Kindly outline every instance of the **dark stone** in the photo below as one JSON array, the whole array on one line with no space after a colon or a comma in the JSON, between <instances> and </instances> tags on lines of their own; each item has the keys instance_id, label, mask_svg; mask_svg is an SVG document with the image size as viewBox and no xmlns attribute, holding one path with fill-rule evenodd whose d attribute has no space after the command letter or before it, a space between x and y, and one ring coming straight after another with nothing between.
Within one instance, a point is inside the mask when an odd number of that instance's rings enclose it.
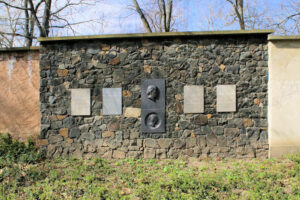
<instances>
[{"instance_id":1,"label":"dark stone","mask_svg":"<svg viewBox=\"0 0 300 200\"><path fill-rule=\"evenodd\" d=\"M239 74L240 68L240 66L239 65L235 65L233 66L228 66L226 69L227 72L234 74Z\"/></svg>"},{"instance_id":2,"label":"dark stone","mask_svg":"<svg viewBox=\"0 0 300 200\"><path fill-rule=\"evenodd\" d=\"M175 112L180 113L180 114L183 113L183 107L181 103L180 102L176 102L174 105L174 108Z\"/></svg>"},{"instance_id":3,"label":"dark stone","mask_svg":"<svg viewBox=\"0 0 300 200\"><path fill-rule=\"evenodd\" d=\"M208 123L208 119L206 115L199 115L194 118L194 123L198 125L201 125L202 126L207 124Z\"/></svg>"},{"instance_id":4,"label":"dark stone","mask_svg":"<svg viewBox=\"0 0 300 200\"><path fill-rule=\"evenodd\" d=\"M51 144L59 143L59 142L63 141L63 136L62 136L58 134L54 135L50 135L48 139L48 142Z\"/></svg>"},{"instance_id":5,"label":"dark stone","mask_svg":"<svg viewBox=\"0 0 300 200\"><path fill-rule=\"evenodd\" d=\"M73 117L71 116L69 117L65 117L67 118L63 119L63 126L69 128L73 127L75 125L75 121Z\"/></svg>"},{"instance_id":6,"label":"dark stone","mask_svg":"<svg viewBox=\"0 0 300 200\"><path fill-rule=\"evenodd\" d=\"M80 136L80 132L79 128L71 128L69 132L69 138L78 138Z\"/></svg>"},{"instance_id":7,"label":"dark stone","mask_svg":"<svg viewBox=\"0 0 300 200\"><path fill-rule=\"evenodd\" d=\"M45 139L47 137L47 133L50 127L50 125L48 124L41 124L41 128L40 137L41 139Z\"/></svg>"},{"instance_id":8,"label":"dark stone","mask_svg":"<svg viewBox=\"0 0 300 200\"><path fill-rule=\"evenodd\" d=\"M119 121L116 119L115 119L110 122L109 123L107 127L108 127L108 131L115 131L119 130Z\"/></svg>"}]
</instances>

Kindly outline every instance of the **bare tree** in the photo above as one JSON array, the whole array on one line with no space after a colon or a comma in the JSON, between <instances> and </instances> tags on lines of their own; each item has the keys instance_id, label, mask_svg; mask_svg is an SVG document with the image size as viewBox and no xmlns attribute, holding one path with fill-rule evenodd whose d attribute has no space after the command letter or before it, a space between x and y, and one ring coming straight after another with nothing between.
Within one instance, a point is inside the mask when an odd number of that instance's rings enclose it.
<instances>
[{"instance_id":1,"label":"bare tree","mask_svg":"<svg viewBox=\"0 0 300 200\"><path fill-rule=\"evenodd\" d=\"M283 35L300 34L300 1L298 0L288 0L281 3L281 10L280 14L275 16L276 17L273 21L273 24L275 31L279 34Z\"/></svg>"},{"instance_id":2,"label":"bare tree","mask_svg":"<svg viewBox=\"0 0 300 200\"><path fill-rule=\"evenodd\" d=\"M18 34L18 30L20 22L20 18L21 12L19 11L15 11L9 7L8 6L4 6L6 14L1 16L0 19L0 34L1 38L0 41L0 45L4 47L13 47L14 45L17 41ZM10 34L5 34L6 29L7 30L9 30Z\"/></svg>"},{"instance_id":3,"label":"bare tree","mask_svg":"<svg viewBox=\"0 0 300 200\"><path fill-rule=\"evenodd\" d=\"M143 25L147 32L168 32L172 31L172 17L173 9L173 0L148 0L145 6L149 8L142 9L140 5L137 0L132 0L133 2L133 6L134 10L138 13L143 24Z\"/></svg>"},{"instance_id":4,"label":"bare tree","mask_svg":"<svg viewBox=\"0 0 300 200\"><path fill-rule=\"evenodd\" d=\"M235 16L235 20L237 17L239 24L241 30L245 30L245 26L244 13L244 0L225 0L231 4L234 10Z\"/></svg>"},{"instance_id":5,"label":"bare tree","mask_svg":"<svg viewBox=\"0 0 300 200\"><path fill-rule=\"evenodd\" d=\"M92 5L101 0L59 0L40 0L36 1L32 0L13 0L9 1L5 0L0 0L0 5L2 4L8 8L23 12L23 14L20 18L22 23L17 26L22 27L18 32L14 33L11 31L2 31L1 34L7 36L14 34L25 39L25 46L32 46L33 40L37 37L48 37L51 30L56 29L70 29L75 35L75 31L72 27L79 24L95 21L96 20L91 20L75 22L71 22L68 18L69 11L71 11L73 7L78 6L88 5Z\"/></svg>"}]
</instances>

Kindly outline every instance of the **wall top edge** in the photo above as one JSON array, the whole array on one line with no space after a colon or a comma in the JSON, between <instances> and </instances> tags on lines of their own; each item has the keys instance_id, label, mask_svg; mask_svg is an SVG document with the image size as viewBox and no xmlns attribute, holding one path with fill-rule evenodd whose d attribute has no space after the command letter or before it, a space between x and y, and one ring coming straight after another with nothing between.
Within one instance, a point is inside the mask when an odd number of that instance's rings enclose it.
<instances>
[{"instance_id":1,"label":"wall top edge","mask_svg":"<svg viewBox=\"0 0 300 200\"><path fill-rule=\"evenodd\" d=\"M40 49L40 47L38 46L33 46L31 47L20 47L4 48L0 48L0 52L13 52L28 51L39 51Z\"/></svg>"},{"instance_id":2,"label":"wall top edge","mask_svg":"<svg viewBox=\"0 0 300 200\"><path fill-rule=\"evenodd\" d=\"M82 40L103 39L116 39L137 38L144 38L165 37L175 37L196 36L216 36L221 35L219 36L226 35L267 35L273 33L273 30L232 30L230 31L212 31L190 32L172 32L150 33L143 33L123 34L119 34L97 35L75 36L53 37L42 37L38 38L39 43L40 42L62 41Z\"/></svg>"},{"instance_id":3,"label":"wall top edge","mask_svg":"<svg viewBox=\"0 0 300 200\"><path fill-rule=\"evenodd\" d=\"M300 40L300 35L288 36L281 36L269 35L268 38L269 41L285 40Z\"/></svg>"}]
</instances>

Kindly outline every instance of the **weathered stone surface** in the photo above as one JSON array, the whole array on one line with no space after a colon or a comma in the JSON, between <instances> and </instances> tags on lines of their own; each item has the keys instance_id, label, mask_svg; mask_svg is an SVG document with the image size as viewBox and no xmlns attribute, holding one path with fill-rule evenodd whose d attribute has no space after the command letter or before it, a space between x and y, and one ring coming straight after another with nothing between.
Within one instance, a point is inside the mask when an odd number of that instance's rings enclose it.
<instances>
[{"instance_id":1,"label":"weathered stone surface","mask_svg":"<svg viewBox=\"0 0 300 200\"><path fill-rule=\"evenodd\" d=\"M176 94L175 97L176 100L181 101L183 100L183 98L181 94Z\"/></svg>"},{"instance_id":2,"label":"weathered stone surface","mask_svg":"<svg viewBox=\"0 0 300 200\"><path fill-rule=\"evenodd\" d=\"M192 148L196 146L196 138L192 137L190 137L186 139L186 148Z\"/></svg>"},{"instance_id":3,"label":"weathered stone surface","mask_svg":"<svg viewBox=\"0 0 300 200\"><path fill-rule=\"evenodd\" d=\"M119 130L119 120L115 119L113 120L110 122L109 123L107 127L109 132L110 131L113 132Z\"/></svg>"},{"instance_id":4,"label":"weathered stone surface","mask_svg":"<svg viewBox=\"0 0 300 200\"><path fill-rule=\"evenodd\" d=\"M59 134L65 138L69 137L68 136L69 130L68 128L63 128L59 130Z\"/></svg>"},{"instance_id":5,"label":"weathered stone surface","mask_svg":"<svg viewBox=\"0 0 300 200\"><path fill-rule=\"evenodd\" d=\"M170 147L173 142L173 140L168 138L161 138L157 140L158 144L159 144L160 148L165 149L171 148Z\"/></svg>"},{"instance_id":6,"label":"weathered stone surface","mask_svg":"<svg viewBox=\"0 0 300 200\"><path fill-rule=\"evenodd\" d=\"M135 108L129 107L125 109L124 116L130 118L128 117L139 118L141 114L141 109L139 108Z\"/></svg>"},{"instance_id":7,"label":"weathered stone surface","mask_svg":"<svg viewBox=\"0 0 300 200\"><path fill-rule=\"evenodd\" d=\"M185 140L181 139L175 139L174 142L174 148L179 149L183 148L186 144Z\"/></svg>"},{"instance_id":8,"label":"weathered stone surface","mask_svg":"<svg viewBox=\"0 0 300 200\"><path fill-rule=\"evenodd\" d=\"M151 66L149 65L145 65L144 68L144 72L150 74L151 72Z\"/></svg>"},{"instance_id":9,"label":"weathered stone surface","mask_svg":"<svg viewBox=\"0 0 300 200\"><path fill-rule=\"evenodd\" d=\"M140 158L142 154L142 151L129 151L128 154L129 159L130 158L135 158L133 159Z\"/></svg>"},{"instance_id":10,"label":"weathered stone surface","mask_svg":"<svg viewBox=\"0 0 300 200\"><path fill-rule=\"evenodd\" d=\"M111 65L118 65L120 62L120 58L116 58L112 59L109 63Z\"/></svg>"},{"instance_id":11,"label":"weathered stone surface","mask_svg":"<svg viewBox=\"0 0 300 200\"><path fill-rule=\"evenodd\" d=\"M156 152L156 158L160 159L164 159L167 158L167 150L165 149L157 149Z\"/></svg>"},{"instance_id":12,"label":"weathered stone surface","mask_svg":"<svg viewBox=\"0 0 300 200\"><path fill-rule=\"evenodd\" d=\"M217 139L216 135L212 134L209 135L208 134L206 138L207 142L208 147L209 146L213 146L217 145Z\"/></svg>"},{"instance_id":13,"label":"weathered stone surface","mask_svg":"<svg viewBox=\"0 0 300 200\"><path fill-rule=\"evenodd\" d=\"M144 140L144 147L155 148L159 148L159 147L156 140L154 139L148 138Z\"/></svg>"},{"instance_id":14,"label":"weathered stone surface","mask_svg":"<svg viewBox=\"0 0 300 200\"><path fill-rule=\"evenodd\" d=\"M243 119L244 125L244 127L252 127L253 125L253 121L251 119L247 118L248 119Z\"/></svg>"},{"instance_id":15,"label":"weathered stone surface","mask_svg":"<svg viewBox=\"0 0 300 200\"><path fill-rule=\"evenodd\" d=\"M69 138L78 138L80 136L80 132L79 128L71 128L69 134Z\"/></svg>"},{"instance_id":16,"label":"weathered stone surface","mask_svg":"<svg viewBox=\"0 0 300 200\"><path fill-rule=\"evenodd\" d=\"M208 119L206 115L199 115L195 117L194 122L195 124L200 125L202 126L207 124L208 123Z\"/></svg>"},{"instance_id":17,"label":"weathered stone surface","mask_svg":"<svg viewBox=\"0 0 300 200\"><path fill-rule=\"evenodd\" d=\"M110 131L104 131L102 134L102 138L114 138L115 137L115 133Z\"/></svg>"},{"instance_id":18,"label":"weathered stone surface","mask_svg":"<svg viewBox=\"0 0 300 200\"><path fill-rule=\"evenodd\" d=\"M176 102L174 105L174 110L178 113L183 113L183 108L181 103L180 102Z\"/></svg>"},{"instance_id":19,"label":"weathered stone surface","mask_svg":"<svg viewBox=\"0 0 300 200\"><path fill-rule=\"evenodd\" d=\"M240 132L241 131L237 128L225 128L224 130L224 134L226 137L230 137L231 138L239 136Z\"/></svg>"},{"instance_id":20,"label":"weathered stone surface","mask_svg":"<svg viewBox=\"0 0 300 200\"><path fill-rule=\"evenodd\" d=\"M121 159L126 157L126 156L125 152L117 150L114 150L113 153L112 157L117 159Z\"/></svg>"},{"instance_id":21,"label":"weathered stone surface","mask_svg":"<svg viewBox=\"0 0 300 200\"><path fill-rule=\"evenodd\" d=\"M49 143L52 144L58 143L62 141L63 141L63 137L60 135L50 135L48 139Z\"/></svg>"},{"instance_id":22,"label":"weathered stone surface","mask_svg":"<svg viewBox=\"0 0 300 200\"><path fill-rule=\"evenodd\" d=\"M66 69L58 69L57 72L58 76L64 77L68 75L68 70Z\"/></svg>"},{"instance_id":23,"label":"weathered stone surface","mask_svg":"<svg viewBox=\"0 0 300 200\"><path fill-rule=\"evenodd\" d=\"M144 158L147 159L151 159L155 158L156 152L156 150L152 148L145 148L144 151Z\"/></svg>"},{"instance_id":24,"label":"weathered stone surface","mask_svg":"<svg viewBox=\"0 0 300 200\"><path fill-rule=\"evenodd\" d=\"M140 134L139 132L135 131L134 131L130 133L130 138L131 140L136 139L138 139Z\"/></svg>"}]
</instances>

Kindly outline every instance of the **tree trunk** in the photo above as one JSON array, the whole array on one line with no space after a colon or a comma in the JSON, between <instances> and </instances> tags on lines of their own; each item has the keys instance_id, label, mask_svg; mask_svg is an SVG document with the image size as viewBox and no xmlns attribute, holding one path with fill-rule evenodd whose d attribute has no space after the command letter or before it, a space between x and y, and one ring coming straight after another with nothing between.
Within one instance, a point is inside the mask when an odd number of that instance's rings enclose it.
<instances>
[{"instance_id":1,"label":"tree trunk","mask_svg":"<svg viewBox=\"0 0 300 200\"><path fill-rule=\"evenodd\" d=\"M239 19L240 29L245 30L245 24L244 19L243 8L244 10L243 4L243 0L236 0L236 7L238 19Z\"/></svg>"},{"instance_id":2,"label":"tree trunk","mask_svg":"<svg viewBox=\"0 0 300 200\"><path fill-rule=\"evenodd\" d=\"M30 19L29 17L29 13L27 9L28 7L28 0L24 0L24 8L27 8L24 10L25 16L25 26L24 30L25 40L25 47L30 47L32 44L32 40L30 41L29 23Z\"/></svg>"},{"instance_id":3,"label":"tree trunk","mask_svg":"<svg viewBox=\"0 0 300 200\"><path fill-rule=\"evenodd\" d=\"M136 9L136 10L140 16L140 17L145 28L147 32L151 33L152 31L148 22L145 16L138 3L137 0L132 0Z\"/></svg>"},{"instance_id":4,"label":"tree trunk","mask_svg":"<svg viewBox=\"0 0 300 200\"><path fill-rule=\"evenodd\" d=\"M172 11L173 4L173 0L167 0L166 15L166 21L165 25L166 29L166 32L170 32L171 31L170 29L171 25Z\"/></svg>"},{"instance_id":5,"label":"tree trunk","mask_svg":"<svg viewBox=\"0 0 300 200\"><path fill-rule=\"evenodd\" d=\"M50 22L51 8L52 0L45 0L45 7L43 17L42 25L43 29L43 33L42 33L41 37L48 37L49 33L50 25L49 27Z\"/></svg>"}]
</instances>

